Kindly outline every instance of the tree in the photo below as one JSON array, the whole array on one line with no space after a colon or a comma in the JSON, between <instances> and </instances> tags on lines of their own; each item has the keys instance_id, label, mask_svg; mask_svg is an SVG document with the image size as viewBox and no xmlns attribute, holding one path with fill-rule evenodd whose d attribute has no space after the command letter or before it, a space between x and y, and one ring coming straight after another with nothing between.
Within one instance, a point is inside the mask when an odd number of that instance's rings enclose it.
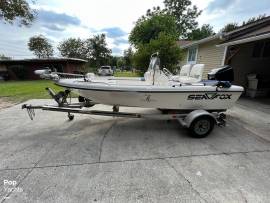
<instances>
[{"instance_id":1,"label":"tree","mask_svg":"<svg viewBox=\"0 0 270 203\"><path fill-rule=\"evenodd\" d=\"M110 56L109 59L109 65L113 67L116 67L117 65L117 61L119 57L117 56Z\"/></svg>"},{"instance_id":2,"label":"tree","mask_svg":"<svg viewBox=\"0 0 270 203\"><path fill-rule=\"evenodd\" d=\"M256 17L252 17L247 20L248 21L243 21L241 25L240 23L240 26L237 23L234 23L234 22L226 24L220 31L221 32L230 32L242 26L252 23L256 21L261 20L267 17L266 14L261 14L263 15L260 15Z\"/></svg>"},{"instance_id":3,"label":"tree","mask_svg":"<svg viewBox=\"0 0 270 203\"><path fill-rule=\"evenodd\" d=\"M129 37L129 41L137 48L140 44L145 44L150 42L150 40L157 39L157 38L161 32L174 37L177 41L178 36L176 23L174 18L170 16L163 14L159 15L155 15L147 18L142 19L136 23L135 27L132 30Z\"/></svg>"},{"instance_id":4,"label":"tree","mask_svg":"<svg viewBox=\"0 0 270 203\"><path fill-rule=\"evenodd\" d=\"M140 21L144 21L154 16L159 15L165 14L165 10L164 9L162 10L158 5L157 7L153 7L152 9L153 10L149 9L146 11L146 15L141 16L137 21L137 23L142 22Z\"/></svg>"},{"instance_id":5,"label":"tree","mask_svg":"<svg viewBox=\"0 0 270 203\"><path fill-rule=\"evenodd\" d=\"M149 60L152 54L156 52L159 52L159 56L161 60L161 67L164 67L168 69L173 72L175 72L176 67L178 63L181 58L181 50L179 46L178 46L174 37L169 35L166 35L166 33L161 32L158 37L157 39L153 39L147 44L141 44L138 49L134 56L134 62L135 66L139 68L142 71L146 71L147 68L149 64Z\"/></svg>"},{"instance_id":6,"label":"tree","mask_svg":"<svg viewBox=\"0 0 270 203\"><path fill-rule=\"evenodd\" d=\"M134 54L132 49L130 46L128 49L124 50L124 54L123 52L124 58L123 56L125 63L125 65L129 67L133 66L132 65L132 59Z\"/></svg>"},{"instance_id":7,"label":"tree","mask_svg":"<svg viewBox=\"0 0 270 203\"><path fill-rule=\"evenodd\" d=\"M131 33L129 37L129 41L135 46L136 52L132 58L135 66L139 68L141 71L145 71L147 69L150 57L154 52L160 52L161 64L173 72L181 56L181 52L180 48L176 43L178 39L177 26L174 17L163 14L148 16L139 20L136 24Z\"/></svg>"},{"instance_id":8,"label":"tree","mask_svg":"<svg viewBox=\"0 0 270 203\"><path fill-rule=\"evenodd\" d=\"M187 38L188 33L197 28L198 24L196 20L196 18L200 15L202 11L198 10L199 9L195 6L196 5L192 6L191 0L164 0L164 4L165 8L161 10L159 6L155 7L152 8L154 9L148 9L146 15L139 18L139 22L152 17L153 16L157 15L166 14L171 16L175 19L179 36L179 37L183 38Z\"/></svg>"},{"instance_id":9,"label":"tree","mask_svg":"<svg viewBox=\"0 0 270 203\"><path fill-rule=\"evenodd\" d=\"M201 28L199 28L192 30L192 32L188 34L188 39L191 40L199 40L210 36L215 34L214 30L213 32L213 27L208 24L203 24Z\"/></svg>"},{"instance_id":10,"label":"tree","mask_svg":"<svg viewBox=\"0 0 270 203\"><path fill-rule=\"evenodd\" d=\"M262 20L262 19L266 18L266 14L261 14L263 15L260 15L256 17L252 17L247 20L248 21L243 21L242 25L244 25L252 23L258 20Z\"/></svg>"},{"instance_id":11,"label":"tree","mask_svg":"<svg viewBox=\"0 0 270 203\"><path fill-rule=\"evenodd\" d=\"M125 62L124 58L123 57L119 57L117 61L117 66L118 68L122 68L126 65Z\"/></svg>"},{"instance_id":12,"label":"tree","mask_svg":"<svg viewBox=\"0 0 270 203\"><path fill-rule=\"evenodd\" d=\"M177 27L180 37L185 38L186 38L188 33L195 29L198 25L196 18L200 15L202 11L198 10L199 9L195 6L196 5L192 6L191 0L164 0L165 10L166 13L175 17L177 25Z\"/></svg>"},{"instance_id":13,"label":"tree","mask_svg":"<svg viewBox=\"0 0 270 203\"><path fill-rule=\"evenodd\" d=\"M238 24L236 23L229 23L227 24L219 31L223 33L230 32L238 28Z\"/></svg>"},{"instance_id":14,"label":"tree","mask_svg":"<svg viewBox=\"0 0 270 203\"><path fill-rule=\"evenodd\" d=\"M98 35L94 35L93 38L90 38L85 41L85 45L87 54L87 58L89 59L91 65L97 67L104 65L109 62L110 54L111 56L111 51L107 46L106 40L106 36L105 34L102 34Z\"/></svg>"},{"instance_id":15,"label":"tree","mask_svg":"<svg viewBox=\"0 0 270 203\"><path fill-rule=\"evenodd\" d=\"M80 58L85 59L89 61L89 65L96 68L102 65L106 65L112 63L116 64L116 60L111 56L111 50L107 47L106 38L105 34L99 34L101 35L96 35L91 38L89 38L85 40L83 40L79 38L70 38L61 42L58 46L58 50L59 50L62 56L67 57Z\"/></svg>"},{"instance_id":16,"label":"tree","mask_svg":"<svg viewBox=\"0 0 270 203\"><path fill-rule=\"evenodd\" d=\"M85 46L84 44L85 42L79 38L70 38L63 41L58 45L58 49L60 52L61 56L65 57L74 58L79 58L84 59L88 58L85 56L87 55Z\"/></svg>"},{"instance_id":17,"label":"tree","mask_svg":"<svg viewBox=\"0 0 270 203\"><path fill-rule=\"evenodd\" d=\"M4 20L2 21L12 24L17 18L19 21L21 26L22 25L28 25L34 20L35 14L34 10L32 10L26 0L1 0L0 3L0 20Z\"/></svg>"},{"instance_id":18,"label":"tree","mask_svg":"<svg viewBox=\"0 0 270 203\"><path fill-rule=\"evenodd\" d=\"M12 58L10 57L8 57L3 54L0 54L0 60L8 60Z\"/></svg>"},{"instance_id":19,"label":"tree","mask_svg":"<svg viewBox=\"0 0 270 203\"><path fill-rule=\"evenodd\" d=\"M39 58L48 58L52 56L53 56L53 47L49 42L47 38L46 38L42 35L37 35L39 36L34 36L29 39L28 46L30 51L34 52L35 55Z\"/></svg>"}]
</instances>

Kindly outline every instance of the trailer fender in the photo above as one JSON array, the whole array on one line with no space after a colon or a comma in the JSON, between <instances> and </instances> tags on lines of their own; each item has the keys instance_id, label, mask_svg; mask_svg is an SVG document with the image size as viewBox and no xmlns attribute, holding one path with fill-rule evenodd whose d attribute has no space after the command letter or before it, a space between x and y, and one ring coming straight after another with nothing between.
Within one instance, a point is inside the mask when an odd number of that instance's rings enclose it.
<instances>
[{"instance_id":1,"label":"trailer fender","mask_svg":"<svg viewBox=\"0 0 270 203\"><path fill-rule=\"evenodd\" d=\"M196 119L201 116L208 116L212 117L216 124L216 119L214 115L204 110L195 110L191 112L186 116L186 117L182 119L178 119L179 122L184 126L188 128L189 128L192 122Z\"/></svg>"}]
</instances>

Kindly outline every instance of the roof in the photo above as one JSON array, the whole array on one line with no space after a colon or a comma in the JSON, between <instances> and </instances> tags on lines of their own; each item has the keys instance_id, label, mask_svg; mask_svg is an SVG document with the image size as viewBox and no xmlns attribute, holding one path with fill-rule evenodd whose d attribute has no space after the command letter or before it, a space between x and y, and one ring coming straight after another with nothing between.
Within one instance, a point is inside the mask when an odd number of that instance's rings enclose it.
<instances>
[{"instance_id":1,"label":"roof","mask_svg":"<svg viewBox=\"0 0 270 203\"><path fill-rule=\"evenodd\" d=\"M194 41L192 42L182 46L181 48L183 49L191 47L197 45L205 43L213 40L220 39L221 39L221 34L219 33L220 34L216 34L206 38L200 39L202 40Z\"/></svg>"},{"instance_id":2,"label":"roof","mask_svg":"<svg viewBox=\"0 0 270 203\"><path fill-rule=\"evenodd\" d=\"M267 24L264 23L263 26L260 26L255 29L249 30L249 32L244 32L235 36L227 37L227 40L225 40L220 44L216 46L228 46L232 45L241 44L249 42L261 40L270 38L270 18Z\"/></svg>"},{"instance_id":3,"label":"roof","mask_svg":"<svg viewBox=\"0 0 270 203\"><path fill-rule=\"evenodd\" d=\"M236 40L243 39L248 37L257 36L263 34L269 33L270 31L270 24L268 25L266 25L266 26L250 32L235 38L233 39Z\"/></svg>"},{"instance_id":4,"label":"roof","mask_svg":"<svg viewBox=\"0 0 270 203\"><path fill-rule=\"evenodd\" d=\"M252 42L261 40L266 39L270 39L270 32L267 33L253 36L249 36L244 38L231 40L227 41L224 43L222 43L215 46L219 47L222 47L234 45L248 43L248 42Z\"/></svg>"},{"instance_id":5,"label":"roof","mask_svg":"<svg viewBox=\"0 0 270 203\"><path fill-rule=\"evenodd\" d=\"M195 41L187 40L180 40L176 42L178 43L177 44L181 47L194 42Z\"/></svg>"},{"instance_id":6,"label":"roof","mask_svg":"<svg viewBox=\"0 0 270 203\"><path fill-rule=\"evenodd\" d=\"M236 29L230 32L224 33L219 33L203 39L181 46L182 49L188 48L193 46L198 45L209 42L213 40L219 39L222 40L221 44L217 46L221 46L230 42L235 41L241 42L240 40L248 39L251 38L250 40L269 38L268 33L270 33L270 16L264 18L244 25L239 27ZM261 36L260 38L258 37Z\"/></svg>"},{"instance_id":7,"label":"roof","mask_svg":"<svg viewBox=\"0 0 270 203\"><path fill-rule=\"evenodd\" d=\"M270 21L270 16L268 16L264 18L258 20L241 26L234 30L230 32L224 33L224 37L229 36L230 36L231 39L234 36L232 35L238 34L238 35L245 31L247 31L253 28L256 29L257 27L264 26L264 25L269 23Z\"/></svg>"},{"instance_id":8,"label":"roof","mask_svg":"<svg viewBox=\"0 0 270 203\"><path fill-rule=\"evenodd\" d=\"M49 63L62 62L79 63L87 63L87 61L82 59L74 58L43 58L39 59L35 58L36 59L21 59L17 60L9 59L5 59L1 60L0 58L0 64L8 64L13 63L11 64L18 63Z\"/></svg>"}]
</instances>

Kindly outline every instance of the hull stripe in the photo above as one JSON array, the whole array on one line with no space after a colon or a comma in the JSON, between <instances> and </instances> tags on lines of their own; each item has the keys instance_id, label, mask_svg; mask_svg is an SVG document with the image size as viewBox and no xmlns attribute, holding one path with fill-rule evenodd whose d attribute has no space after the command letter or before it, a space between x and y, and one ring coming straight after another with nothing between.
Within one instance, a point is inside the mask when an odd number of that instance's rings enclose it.
<instances>
[{"instance_id":1,"label":"hull stripe","mask_svg":"<svg viewBox=\"0 0 270 203\"><path fill-rule=\"evenodd\" d=\"M55 83L57 85L66 88L75 89L84 90L95 91L99 91L116 92L130 92L147 93L201 93L218 92L244 92L242 91L228 91L224 90L220 91L164 91L166 90L162 91L158 90L156 91L148 90L150 91L140 90L117 90L99 89L93 89L80 87L68 86L62 85Z\"/></svg>"}]
</instances>

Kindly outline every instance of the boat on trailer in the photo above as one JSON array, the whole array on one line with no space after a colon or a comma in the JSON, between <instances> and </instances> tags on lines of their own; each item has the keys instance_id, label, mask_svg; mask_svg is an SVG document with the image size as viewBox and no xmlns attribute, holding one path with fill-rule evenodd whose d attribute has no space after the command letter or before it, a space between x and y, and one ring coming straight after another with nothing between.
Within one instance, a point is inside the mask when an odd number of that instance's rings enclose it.
<instances>
[{"instance_id":1,"label":"boat on trailer","mask_svg":"<svg viewBox=\"0 0 270 203\"><path fill-rule=\"evenodd\" d=\"M67 89L56 94L52 89L46 88L58 104L57 106L38 106L24 105L23 108L27 109L30 117L33 118L33 109L40 109L54 111L67 112L70 120L74 118L73 113L78 113L111 116L142 118L171 119L176 119L184 126L188 127L194 137L206 137L212 130L215 123L221 126L225 125L225 114L223 112L232 107L238 99L244 90L242 86L231 85L232 75L232 69L227 67L217 69L212 71L209 75L212 79L198 82L179 82L182 80L172 80L165 71L160 69L160 60L156 54L151 57L150 64L148 69L143 78L130 78L96 77L92 74L81 75L57 73L45 71L36 71L43 78L54 80L55 84ZM148 108L153 108L161 110L162 114L149 116L149 115L119 112L120 106ZM86 107L90 107L96 104L113 105L113 111L109 112L80 109ZM79 104L68 103L67 99L72 91L79 96Z\"/></svg>"}]
</instances>

